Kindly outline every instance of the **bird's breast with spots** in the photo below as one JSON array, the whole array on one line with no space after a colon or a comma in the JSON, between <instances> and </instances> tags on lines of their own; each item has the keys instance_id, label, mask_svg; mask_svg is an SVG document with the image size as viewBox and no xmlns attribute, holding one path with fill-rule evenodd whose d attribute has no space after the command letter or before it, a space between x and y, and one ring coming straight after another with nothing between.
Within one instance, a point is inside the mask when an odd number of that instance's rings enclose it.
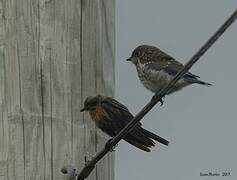
<instances>
[{"instance_id":1,"label":"bird's breast with spots","mask_svg":"<svg viewBox=\"0 0 237 180\"><path fill-rule=\"evenodd\" d=\"M170 75L162 70L161 71L157 71L149 69L147 69L137 68L137 70L139 78L144 86L148 89L153 92L156 92L162 89L172 78Z\"/></svg>"}]
</instances>

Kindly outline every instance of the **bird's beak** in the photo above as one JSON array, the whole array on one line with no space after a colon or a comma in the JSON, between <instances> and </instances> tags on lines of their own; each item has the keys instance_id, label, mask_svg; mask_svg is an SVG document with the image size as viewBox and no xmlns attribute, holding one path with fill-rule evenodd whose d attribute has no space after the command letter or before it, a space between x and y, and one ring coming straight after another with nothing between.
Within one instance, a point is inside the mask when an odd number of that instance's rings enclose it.
<instances>
[{"instance_id":1,"label":"bird's beak","mask_svg":"<svg viewBox=\"0 0 237 180\"><path fill-rule=\"evenodd\" d=\"M83 108L79 111L82 112L88 109L84 108L86 107Z\"/></svg>"},{"instance_id":2,"label":"bird's beak","mask_svg":"<svg viewBox=\"0 0 237 180\"><path fill-rule=\"evenodd\" d=\"M131 57L127 59L125 60L127 61L131 61L132 59L132 57Z\"/></svg>"}]
</instances>

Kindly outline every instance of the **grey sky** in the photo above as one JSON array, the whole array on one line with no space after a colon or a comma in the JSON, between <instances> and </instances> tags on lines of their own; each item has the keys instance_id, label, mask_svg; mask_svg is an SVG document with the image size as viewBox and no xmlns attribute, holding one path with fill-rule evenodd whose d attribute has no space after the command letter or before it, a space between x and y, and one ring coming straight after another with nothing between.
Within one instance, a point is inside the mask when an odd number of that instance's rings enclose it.
<instances>
[{"instance_id":1,"label":"grey sky","mask_svg":"<svg viewBox=\"0 0 237 180\"><path fill-rule=\"evenodd\" d=\"M219 179L232 180L237 179L237 143L236 139L237 133L236 129L237 125L236 111L237 91L236 69L237 65L236 49L237 43L237 21L224 35L200 60L191 70L194 73L201 76L201 79L214 84L211 88L198 85L191 86L173 95L165 97L165 105L161 107L157 106L144 118L143 123L144 127L170 140L170 146L166 147L161 145L153 148L151 153L145 153L134 148L125 142L121 142L116 150L116 180L128 179L133 180L156 179L169 180L173 179L178 180L191 180L216 179L216 177L200 177L198 173L205 172L221 173L226 171L232 174L227 177L219 177ZM131 63L125 61L135 47L141 44L149 44L157 46L178 60L184 63L191 57L230 15L237 7L237 0L135 0L117 0L116 25L116 98L123 103L127 105L131 112L136 113L148 102L152 95L139 82L135 68Z\"/></svg>"}]
</instances>

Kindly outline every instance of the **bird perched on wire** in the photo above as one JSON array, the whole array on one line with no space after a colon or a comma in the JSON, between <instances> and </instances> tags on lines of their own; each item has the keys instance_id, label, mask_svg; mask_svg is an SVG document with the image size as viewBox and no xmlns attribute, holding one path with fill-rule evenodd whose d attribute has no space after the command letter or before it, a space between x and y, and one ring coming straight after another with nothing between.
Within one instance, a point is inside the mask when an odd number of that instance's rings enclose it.
<instances>
[{"instance_id":1,"label":"bird perched on wire","mask_svg":"<svg viewBox=\"0 0 237 180\"><path fill-rule=\"evenodd\" d=\"M154 46L144 45L136 47L132 53L131 57L126 60L131 61L136 67L139 78L143 85L149 90L154 93L158 92L167 85L170 81L184 66L184 65L175 60L175 59L162 51L158 48ZM212 84L199 80L200 77L189 72L181 78L167 94L170 94L181 89L186 86L193 84L198 84L210 86Z\"/></svg>"},{"instance_id":2,"label":"bird perched on wire","mask_svg":"<svg viewBox=\"0 0 237 180\"><path fill-rule=\"evenodd\" d=\"M95 123L97 127L107 134L112 137L116 136L134 117L129 111L126 106L125 106L114 99L113 98L100 95L97 96L85 98L84 107L81 111L89 111L91 118ZM126 141L136 147L146 152L150 152L150 148L154 146L155 144L154 140L162 144L167 145L170 143L161 137L143 128L139 122L134 128L124 139Z\"/></svg>"}]
</instances>

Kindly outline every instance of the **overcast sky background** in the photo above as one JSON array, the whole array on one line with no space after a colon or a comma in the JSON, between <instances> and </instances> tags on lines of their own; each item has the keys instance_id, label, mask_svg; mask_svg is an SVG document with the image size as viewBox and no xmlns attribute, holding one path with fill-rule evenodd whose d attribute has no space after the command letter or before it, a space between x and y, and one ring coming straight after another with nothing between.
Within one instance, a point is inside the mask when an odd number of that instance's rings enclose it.
<instances>
[{"instance_id":1,"label":"overcast sky background","mask_svg":"<svg viewBox=\"0 0 237 180\"><path fill-rule=\"evenodd\" d=\"M143 180L147 179L178 180L193 180L216 179L216 177L200 177L200 172L210 172L214 173L231 172L230 177L217 177L226 180L236 180L237 176L237 114L237 95L237 77L236 73L237 63L237 23L236 21L208 52L192 67L191 72L201 76L201 79L215 84L211 87L196 85L190 86L175 94L165 98L165 103L162 107L156 106L143 120L143 126L169 140L171 144L167 147L159 145L152 149L152 153L145 153L124 142L120 143L116 151L115 175L117 180ZM116 98L123 103L135 114L150 100L152 94L144 88L138 79L135 67L130 63L124 60L130 56L133 49L140 44L148 44L157 46L183 63L187 62L190 58L234 11L237 6L237 0L138 0L117 0L116 27Z\"/></svg>"}]
</instances>

